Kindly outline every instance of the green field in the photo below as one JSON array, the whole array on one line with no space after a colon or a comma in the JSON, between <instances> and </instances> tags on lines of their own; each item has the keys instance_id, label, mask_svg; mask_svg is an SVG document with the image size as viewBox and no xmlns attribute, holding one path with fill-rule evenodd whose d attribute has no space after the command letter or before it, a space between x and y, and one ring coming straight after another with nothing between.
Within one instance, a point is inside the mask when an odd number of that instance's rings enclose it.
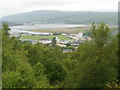
<instances>
[{"instance_id":1,"label":"green field","mask_svg":"<svg viewBox=\"0 0 120 90\"><path fill-rule=\"evenodd\" d=\"M61 40L68 40L69 38L65 36L61 35L53 35L49 36L24 36L19 39L32 39L36 40L41 39L50 39L50 41L53 37L57 37Z\"/></svg>"}]
</instances>

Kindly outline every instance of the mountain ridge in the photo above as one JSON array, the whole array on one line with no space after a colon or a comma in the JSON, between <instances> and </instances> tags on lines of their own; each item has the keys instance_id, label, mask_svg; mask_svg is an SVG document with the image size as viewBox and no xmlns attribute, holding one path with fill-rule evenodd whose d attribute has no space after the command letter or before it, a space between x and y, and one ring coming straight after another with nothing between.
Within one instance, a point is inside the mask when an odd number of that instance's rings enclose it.
<instances>
[{"instance_id":1,"label":"mountain ridge","mask_svg":"<svg viewBox=\"0 0 120 90\"><path fill-rule=\"evenodd\" d=\"M15 23L35 23L33 22L40 23L60 23L75 24L89 24L93 22L100 23L100 22L104 22L110 24L117 24L118 20L117 19L117 12L92 12L86 11L88 12L78 11L65 11L49 10L36 10L38 11L34 11L22 13L6 16L3 17L3 21L5 21Z\"/></svg>"}]
</instances>

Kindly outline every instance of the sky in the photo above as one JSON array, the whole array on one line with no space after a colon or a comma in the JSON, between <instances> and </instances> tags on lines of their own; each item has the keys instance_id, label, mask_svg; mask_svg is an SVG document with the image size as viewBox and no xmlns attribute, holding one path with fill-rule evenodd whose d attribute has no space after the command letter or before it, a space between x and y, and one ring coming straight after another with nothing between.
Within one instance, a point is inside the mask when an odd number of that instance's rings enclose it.
<instances>
[{"instance_id":1,"label":"sky","mask_svg":"<svg viewBox=\"0 0 120 90\"><path fill-rule=\"evenodd\" d=\"M109 12L114 12L118 10L118 1L120 0L0 0L0 14L1 16L5 16L19 13L28 12L38 10L53 10L68 11L95 11L106 12L111 11Z\"/></svg>"}]
</instances>

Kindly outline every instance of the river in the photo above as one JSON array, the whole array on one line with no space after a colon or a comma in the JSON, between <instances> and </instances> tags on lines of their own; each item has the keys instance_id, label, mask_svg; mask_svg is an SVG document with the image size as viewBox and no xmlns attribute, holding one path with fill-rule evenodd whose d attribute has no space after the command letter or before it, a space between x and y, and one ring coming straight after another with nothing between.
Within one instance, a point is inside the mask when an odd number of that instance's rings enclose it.
<instances>
[{"instance_id":1,"label":"river","mask_svg":"<svg viewBox=\"0 0 120 90\"><path fill-rule=\"evenodd\" d=\"M86 27L87 25L73 24L38 24L34 25L27 25L13 26L9 27L11 28L11 32L25 32L31 30L45 30L56 29L69 28L73 28Z\"/></svg>"}]
</instances>

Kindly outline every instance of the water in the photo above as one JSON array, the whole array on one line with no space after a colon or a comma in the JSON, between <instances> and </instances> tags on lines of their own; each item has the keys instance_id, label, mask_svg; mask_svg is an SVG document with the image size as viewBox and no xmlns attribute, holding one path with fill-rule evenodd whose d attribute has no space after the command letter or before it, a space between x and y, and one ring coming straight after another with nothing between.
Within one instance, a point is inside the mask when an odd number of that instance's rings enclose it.
<instances>
[{"instance_id":1,"label":"water","mask_svg":"<svg viewBox=\"0 0 120 90\"><path fill-rule=\"evenodd\" d=\"M14 26L9 27L11 28L11 32L25 32L29 30L45 30L56 29L69 28L75 28L82 27L86 27L86 25L81 25L77 24L79 25L75 24L77 25L73 24L38 24L34 25L28 25Z\"/></svg>"}]
</instances>

